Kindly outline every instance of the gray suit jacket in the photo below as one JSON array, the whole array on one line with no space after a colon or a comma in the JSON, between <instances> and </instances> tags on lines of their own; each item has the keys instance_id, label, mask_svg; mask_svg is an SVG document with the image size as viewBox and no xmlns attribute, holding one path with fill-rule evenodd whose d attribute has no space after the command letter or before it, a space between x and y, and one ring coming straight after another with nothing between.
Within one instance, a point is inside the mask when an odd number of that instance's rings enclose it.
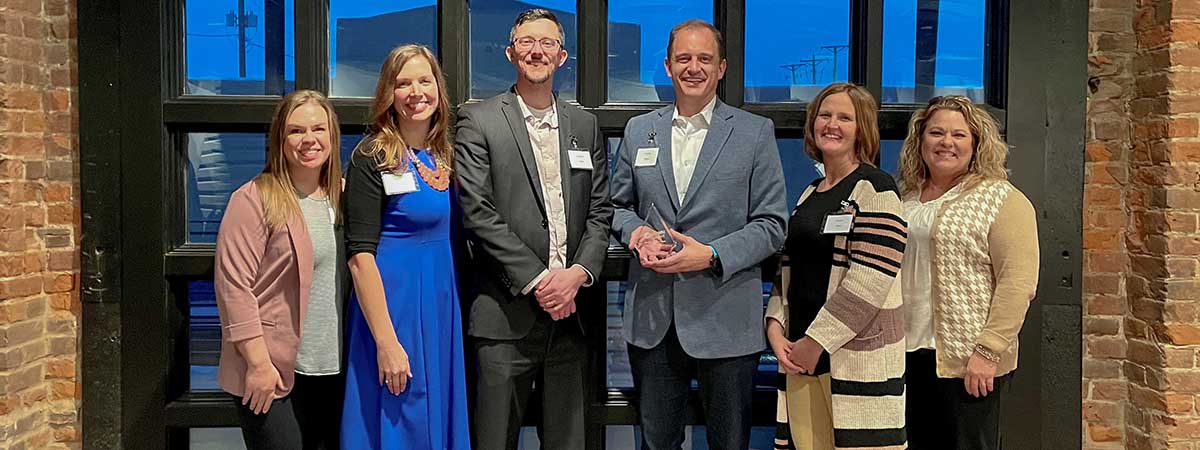
<instances>
[{"instance_id":1,"label":"gray suit jacket","mask_svg":"<svg viewBox=\"0 0 1200 450\"><path fill-rule=\"evenodd\" d=\"M719 358L747 355L764 349L762 280L759 263L783 246L786 223L786 189L772 121L718 101L683 204L679 204L671 158L673 105L631 119L626 126L612 182L612 198L615 208L613 234L627 246L632 232L641 225L651 202L677 230L715 248L722 261L723 275L720 279L709 270L682 274L661 274L642 267L636 259L631 261L624 314L624 337L631 345L647 349L659 344L673 323L684 351L696 358ZM659 147L655 166L634 167L638 148Z\"/></svg>"},{"instance_id":2,"label":"gray suit jacket","mask_svg":"<svg viewBox=\"0 0 1200 450\"><path fill-rule=\"evenodd\" d=\"M549 236L542 190L534 154L515 92L510 91L482 102L464 105L459 109L455 139L455 166L464 226L468 239L467 270L460 271L464 301L468 303L468 333L472 336L494 339L518 339L527 335L538 314L545 314L532 295L521 295L520 291L548 266ZM580 264L595 276L598 284L607 249L612 210L609 195L607 157L594 115L560 100L556 102L559 123L560 157L567 218L567 267ZM571 169L567 154L573 143L590 151L593 169Z\"/></svg>"}]
</instances>

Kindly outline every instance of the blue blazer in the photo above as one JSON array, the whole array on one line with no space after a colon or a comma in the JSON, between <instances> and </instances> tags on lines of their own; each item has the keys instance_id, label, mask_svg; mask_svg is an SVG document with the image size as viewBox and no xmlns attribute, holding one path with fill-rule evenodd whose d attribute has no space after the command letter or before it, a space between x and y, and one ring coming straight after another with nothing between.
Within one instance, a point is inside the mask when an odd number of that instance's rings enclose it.
<instances>
[{"instance_id":1,"label":"blue blazer","mask_svg":"<svg viewBox=\"0 0 1200 450\"><path fill-rule=\"evenodd\" d=\"M764 349L762 276L759 263L783 246L787 218L786 187L772 121L725 104L718 100L683 203L679 203L671 158L673 104L632 119L627 123L611 183L612 201L615 207L612 233L627 247L631 234L643 221L652 202L675 229L715 248L722 260L723 274L720 278L707 270L681 274L662 274L643 268L636 259L631 260L624 309L624 338L632 345L647 349L659 344L673 322L682 348L692 357L708 359L748 355ZM634 167L638 148L659 147L655 165Z\"/></svg>"}]
</instances>

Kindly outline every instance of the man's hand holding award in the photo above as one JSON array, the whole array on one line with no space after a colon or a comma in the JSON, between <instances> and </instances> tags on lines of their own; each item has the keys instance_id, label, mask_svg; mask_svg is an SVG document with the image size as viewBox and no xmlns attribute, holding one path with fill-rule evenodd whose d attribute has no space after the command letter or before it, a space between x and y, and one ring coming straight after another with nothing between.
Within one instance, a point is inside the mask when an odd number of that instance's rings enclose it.
<instances>
[{"instance_id":1,"label":"man's hand holding award","mask_svg":"<svg viewBox=\"0 0 1200 450\"><path fill-rule=\"evenodd\" d=\"M638 257L640 263L645 266L649 263L664 259L672 255L680 249L681 244L670 234L671 226L665 219L654 204L650 204L645 220L645 224L635 229L631 236L629 249Z\"/></svg>"}]
</instances>

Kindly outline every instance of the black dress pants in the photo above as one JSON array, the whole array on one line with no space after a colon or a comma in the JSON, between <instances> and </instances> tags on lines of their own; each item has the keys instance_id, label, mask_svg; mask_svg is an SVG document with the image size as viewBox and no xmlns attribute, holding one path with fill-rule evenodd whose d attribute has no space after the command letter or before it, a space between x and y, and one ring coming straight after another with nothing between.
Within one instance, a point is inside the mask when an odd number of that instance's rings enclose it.
<instances>
[{"instance_id":1,"label":"black dress pants","mask_svg":"<svg viewBox=\"0 0 1200 450\"><path fill-rule=\"evenodd\" d=\"M962 378L939 378L936 374L936 354L933 350L923 349L907 353L906 386L906 422L910 450L998 450L1002 447L999 429L1001 406L1013 373L994 378L994 392L980 398L973 397L967 393Z\"/></svg>"},{"instance_id":2,"label":"black dress pants","mask_svg":"<svg viewBox=\"0 0 1200 450\"><path fill-rule=\"evenodd\" d=\"M585 370L587 347L577 318L573 317L553 322L547 314L540 313L530 332L524 338L512 340L473 338L478 367L472 424L472 443L475 450L515 450L518 444L521 425L533 402L539 401L535 393L540 393L542 421L537 427L541 448L557 450L582 450L584 446Z\"/></svg>"},{"instance_id":3,"label":"black dress pants","mask_svg":"<svg viewBox=\"0 0 1200 450\"><path fill-rule=\"evenodd\" d=\"M338 450L345 385L345 375L309 376L296 373L292 391L286 397L275 399L266 414L254 414L247 405L241 405L242 397L236 397L244 441L248 450Z\"/></svg>"}]
</instances>

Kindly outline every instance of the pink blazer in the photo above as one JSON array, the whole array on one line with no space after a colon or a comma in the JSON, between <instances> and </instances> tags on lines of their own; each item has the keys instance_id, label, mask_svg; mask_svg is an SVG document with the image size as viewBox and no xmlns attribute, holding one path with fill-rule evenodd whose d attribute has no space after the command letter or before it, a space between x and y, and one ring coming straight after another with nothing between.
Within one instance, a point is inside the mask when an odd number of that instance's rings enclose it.
<instances>
[{"instance_id":1,"label":"pink blazer","mask_svg":"<svg viewBox=\"0 0 1200 450\"><path fill-rule=\"evenodd\" d=\"M234 395L242 397L247 363L235 346L238 342L263 335L272 362L282 377L284 389L279 395L289 394L293 386L296 358L313 276L313 251L309 235L302 218L294 216L284 229L274 230L267 226L258 188L252 180L242 186L232 194L218 232L215 258L214 279L216 298L222 330L222 340L217 378L220 388Z\"/></svg>"}]
</instances>

